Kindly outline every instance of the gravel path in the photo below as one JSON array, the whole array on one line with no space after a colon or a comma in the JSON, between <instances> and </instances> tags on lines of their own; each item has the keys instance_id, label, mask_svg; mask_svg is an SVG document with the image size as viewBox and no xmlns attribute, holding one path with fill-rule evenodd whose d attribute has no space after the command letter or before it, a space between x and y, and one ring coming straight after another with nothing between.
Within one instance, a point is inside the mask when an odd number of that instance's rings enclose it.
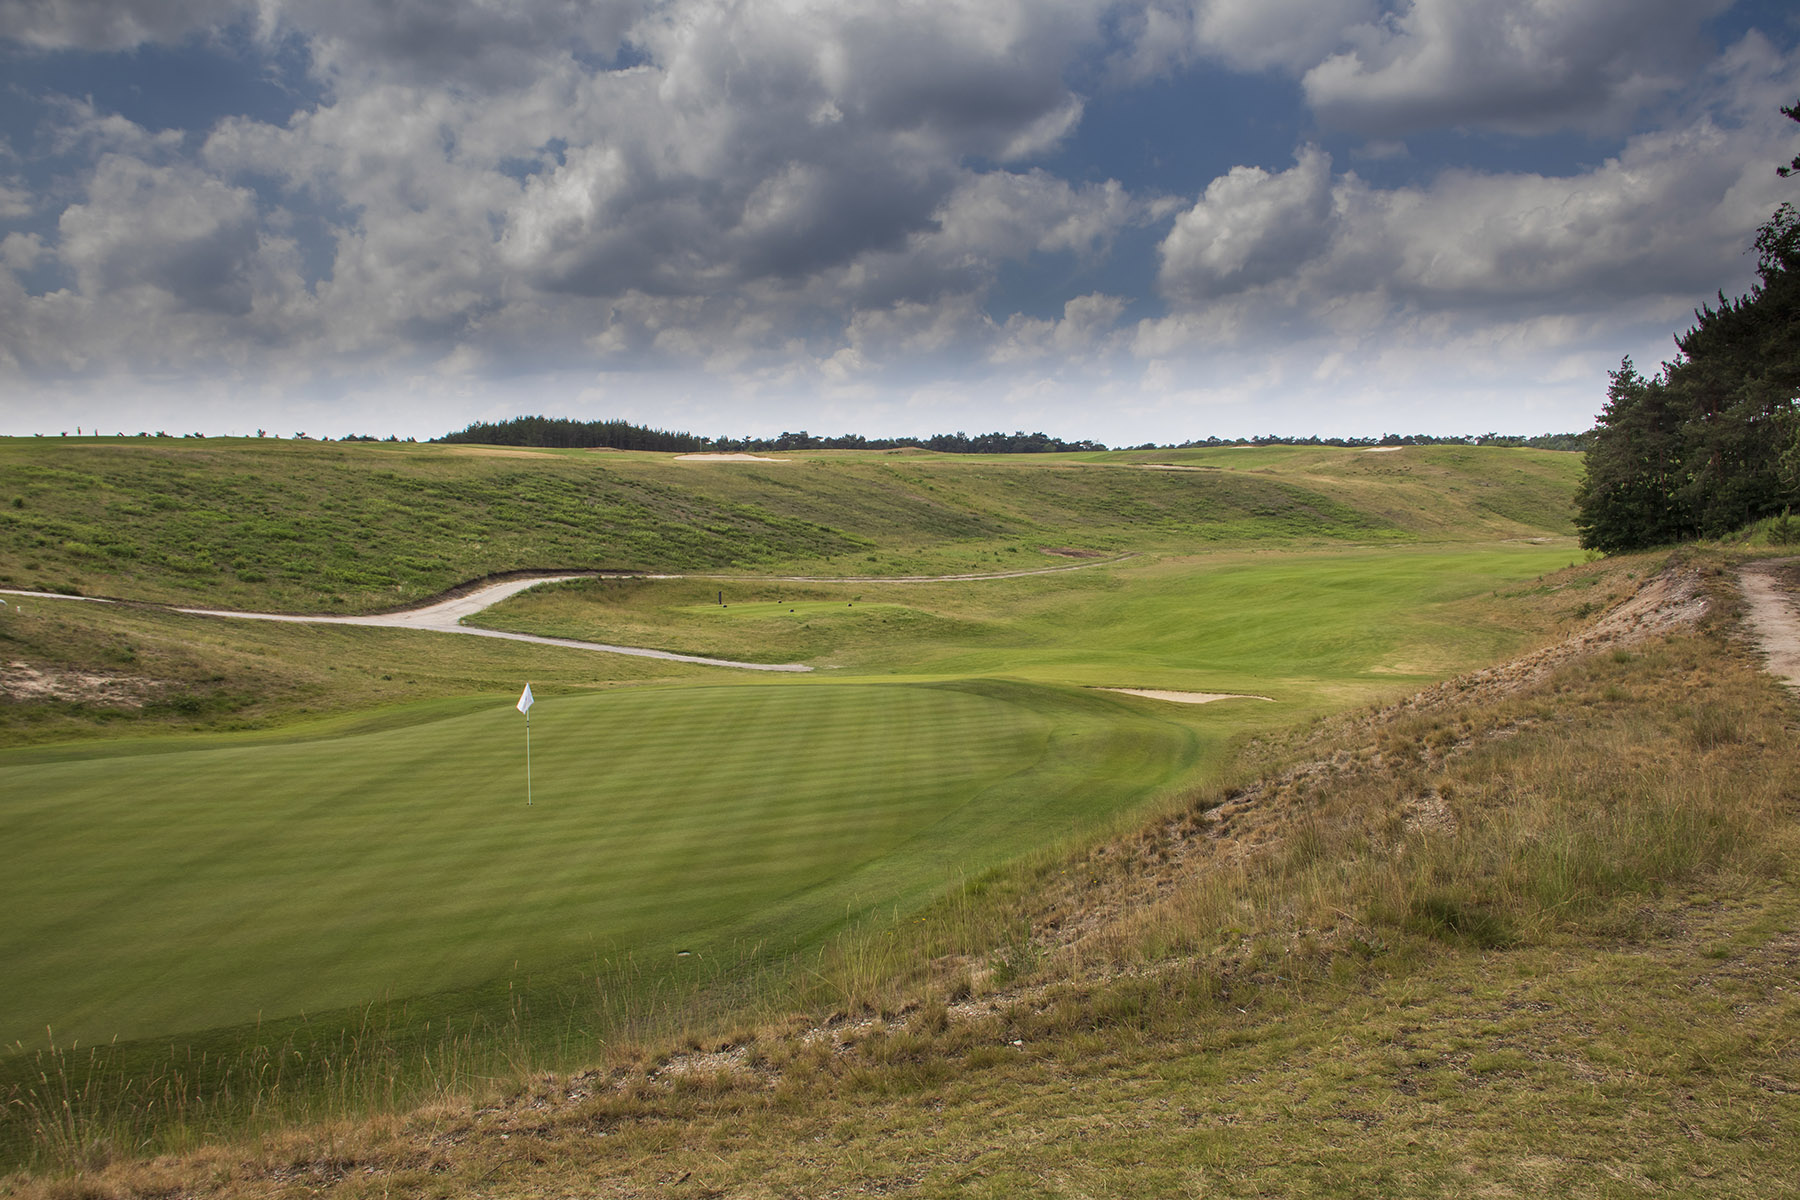
<instances>
[{"instance_id":1,"label":"gravel path","mask_svg":"<svg viewBox=\"0 0 1800 1200\"><path fill-rule=\"evenodd\" d=\"M703 579L727 581L851 583L916 583L997 580L1077 570L1122 561L1116 558L999 573L896 577L731 576L721 575L640 574L582 572L523 576L490 584L419 608L374 615L317 615L283 614L177 607L166 610L197 616L307 624L332 624L426 630L509 640L606 653L743 670L790 673L807 673L813 669L805 664L759 664L650 649L486 629L462 624L462 620L518 593L541 584L583 578L660 580ZM66 600L110 604L121 601L0 588L0 594L43 600Z\"/></svg>"},{"instance_id":2,"label":"gravel path","mask_svg":"<svg viewBox=\"0 0 1800 1200\"><path fill-rule=\"evenodd\" d=\"M1767 660L1767 669L1791 687L1800 689L1800 611L1796 610L1794 597L1776 576L1774 568L1794 560L1785 559L1748 564L1739 571L1740 589L1747 603L1747 621Z\"/></svg>"},{"instance_id":3,"label":"gravel path","mask_svg":"<svg viewBox=\"0 0 1800 1200\"><path fill-rule=\"evenodd\" d=\"M645 658L756 671L797 673L810 672L812 668L803 664L759 664L641 648L486 629L461 624L462 620L514 595L541 584L588 577L579 573L518 578L499 582L419 608L384 614L357 616L308 616L251 613L178 607L175 611L192 615L301 623L322 623L425 630L456 633Z\"/></svg>"},{"instance_id":4,"label":"gravel path","mask_svg":"<svg viewBox=\"0 0 1800 1200\"><path fill-rule=\"evenodd\" d=\"M329 624L425 630L518 641L591 651L744 670L793 673L811 672L812 668L803 664L761 664L682 654L664 651L485 629L461 624L462 619L520 592L544 583L588 577L579 573L528 577L503 581L419 608L376 615L306 615L261 613L193 608L173 608L168 610L196 616L306 624ZM6 594L43 599L82 600L97 603L119 603L94 598L0 589Z\"/></svg>"}]
</instances>

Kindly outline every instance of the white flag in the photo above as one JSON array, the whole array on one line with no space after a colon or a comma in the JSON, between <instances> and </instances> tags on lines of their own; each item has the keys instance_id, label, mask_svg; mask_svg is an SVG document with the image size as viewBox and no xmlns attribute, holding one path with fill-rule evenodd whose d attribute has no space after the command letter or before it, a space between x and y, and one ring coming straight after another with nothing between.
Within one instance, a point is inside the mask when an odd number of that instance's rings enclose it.
<instances>
[{"instance_id":1,"label":"white flag","mask_svg":"<svg viewBox=\"0 0 1800 1200\"><path fill-rule=\"evenodd\" d=\"M516 705L518 711L528 715L529 709L534 704L534 699L528 683Z\"/></svg>"}]
</instances>

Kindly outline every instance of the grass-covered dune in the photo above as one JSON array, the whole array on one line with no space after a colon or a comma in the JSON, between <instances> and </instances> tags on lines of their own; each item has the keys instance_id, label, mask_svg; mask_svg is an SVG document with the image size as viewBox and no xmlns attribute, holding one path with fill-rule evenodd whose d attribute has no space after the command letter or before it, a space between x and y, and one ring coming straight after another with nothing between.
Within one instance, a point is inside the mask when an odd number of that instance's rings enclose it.
<instances>
[{"instance_id":1,"label":"grass-covered dune","mask_svg":"<svg viewBox=\"0 0 1800 1200\"><path fill-rule=\"evenodd\" d=\"M778 462L692 462L660 454L240 439L14 439L0 439L0 586L283 611L352 612L392 608L490 573L543 567L743 573L805 570L837 576L942 573L1041 563L1046 547L1105 551L1568 534L1567 499L1580 466L1578 455L1503 448L1415 447L1392 453L1292 449L976 457L921 453L798 453Z\"/></svg>"},{"instance_id":2,"label":"grass-covered dune","mask_svg":"<svg viewBox=\"0 0 1800 1200\"><path fill-rule=\"evenodd\" d=\"M1024 862L1095 843L1225 776L1246 744L1537 645L1614 601L1622 582L1577 569L1562 512L1579 462L1570 455L1439 446L1386 453L1289 448L973 458L914 453L793 455L778 463L679 462L671 456L305 443L62 439L0 444L0 586L118 596L125 605L29 597L0 610L1 844L15 848L0 879L0 953L10 970L0 1009L5 1154L61 1163L473 1093L522 1070L578 1066L628 1043L849 1002L892 972L879 938L920 923L948 891L971 895ZM337 612L389 608L492 572L532 568L655 570L691 578L583 580L525 593L477 618L500 628L815 668L787 679L429 631L249 622L179 613L166 604ZM1154 688L1258 696L1190 707L1095 688ZM541 698L531 720L534 805L525 807L525 724L511 704L527 679Z\"/></svg>"}]
</instances>

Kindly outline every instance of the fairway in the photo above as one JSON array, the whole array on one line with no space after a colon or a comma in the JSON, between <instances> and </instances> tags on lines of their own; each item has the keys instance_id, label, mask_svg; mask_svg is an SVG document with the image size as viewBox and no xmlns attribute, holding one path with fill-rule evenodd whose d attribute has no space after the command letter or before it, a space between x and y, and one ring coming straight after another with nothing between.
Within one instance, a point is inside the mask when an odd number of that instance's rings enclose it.
<instances>
[{"instance_id":1,"label":"fairway","mask_svg":"<svg viewBox=\"0 0 1800 1200\"><path fill-rule=\"evenodd\" d=\"M9 801L0 813L0 842L29 849L0 882L0 960L8 963L8 986L0 996L0 1041L40 1045L48 1026L59 1044L182 1033L578 970L627 954L650 965L753 940L787 952L870 905L914 902L955 878L1087 826L1152 791L1196 760L1198 736L1111 696L991 682L965 685L763 685L645 689L541 701L532 712L535 806L524 806L524 722L503 698L487 712L337 740L141 755L96 753L79 761L7 763Z\"/></svg>"},{"instance_id":2,"label":"fairway","mask_svg":"<svg viewBox=\"0 0 1800 1200\"><path fill-rule=\"evenodd\" d=\"M964 582L813 583L581 580L523 592L478 615L474 622L508 630L596 640L613 639L689 653L777 661L794 660L858 675L957 676L1004 674L1055 683L1260 692L1303 710L1390 691L1404 680L1428 680L1491 661L1519 647L1519 630L1467 611L1469 601L1571 563L1567 544L1518 542L1270 553L1246 552L1133 560L1052 575Z\"/></svg>"}]
</instances>

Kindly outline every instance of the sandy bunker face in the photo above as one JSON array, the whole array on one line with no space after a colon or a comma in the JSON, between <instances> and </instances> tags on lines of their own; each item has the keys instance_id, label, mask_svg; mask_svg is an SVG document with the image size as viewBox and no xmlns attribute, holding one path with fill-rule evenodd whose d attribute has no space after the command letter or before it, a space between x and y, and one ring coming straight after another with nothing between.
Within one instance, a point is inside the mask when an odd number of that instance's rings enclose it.
<instances>
[{"instance_id":1,"label":"sandy bunker face","mask_svg":"<svg viewBox=\"0 0 1800 1200\"><path fill-rule=\"evenodd\" d=\"M1251 699L1273 702L1273 698L1258 695L1223 693L1211 693L1129 688L1101 688L1107 691L1184 704L1202 704L1231 699Z\"/></svg>"},{"instance_id":2,"label":"sandy bunker face","mask_svg":"<svg viewBox=\"0 0 1800 1200\"><path fill-rule=\"evenodd\" d=\"M738 462L787 462L792 460L769 457L745 453L690 453L675 456L675 461Z\"/></svg>"}]
</instances>

